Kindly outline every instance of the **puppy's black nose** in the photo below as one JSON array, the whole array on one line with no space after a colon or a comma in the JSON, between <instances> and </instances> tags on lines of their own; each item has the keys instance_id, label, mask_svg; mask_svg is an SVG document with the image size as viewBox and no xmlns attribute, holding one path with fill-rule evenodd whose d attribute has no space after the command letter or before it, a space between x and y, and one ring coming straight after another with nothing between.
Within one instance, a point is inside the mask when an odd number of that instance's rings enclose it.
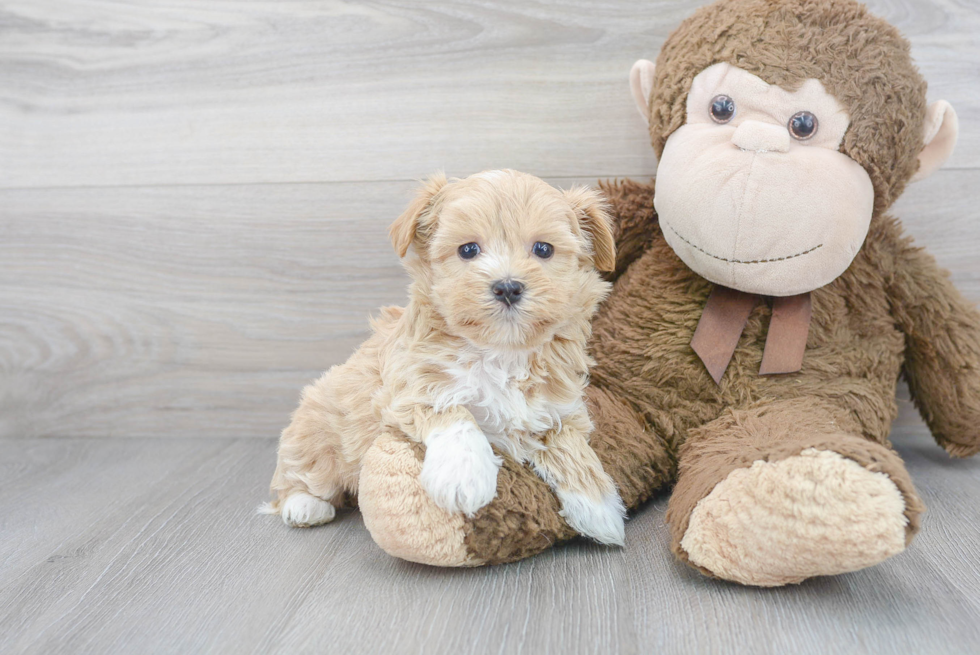
<instances>
[{"instance_id":1,"label":"puppy's black nose","mask_svg":"<svg viewBox=\"0 0 980 655\"><path fill-rule=\"evenodd\" d=\"M520 301L523 292L525 288L525 284L511 280L498 280L492 284L491 289L494 295L497 300L506 303L509 307Z\"/></svg>"}]
</instances>

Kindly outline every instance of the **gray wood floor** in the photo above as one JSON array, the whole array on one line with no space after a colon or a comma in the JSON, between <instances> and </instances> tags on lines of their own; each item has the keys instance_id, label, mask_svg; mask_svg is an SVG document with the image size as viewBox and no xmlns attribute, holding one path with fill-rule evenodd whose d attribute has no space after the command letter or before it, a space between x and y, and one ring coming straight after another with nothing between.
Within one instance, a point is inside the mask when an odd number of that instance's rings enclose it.
<instances>
[{"instance_id":1,"label":"gray wood floor","mask_svg":"<svg viewBox=\"0 0 980 655\"><path fill-rule=\"evenodd\" d=\"M629 521L624 551L577 541L514 565L472 570L444 570L390 559L374 545L356 512L344 514L334 524L311 530L289 530L275 517L254 515L255 501L263 496L275 443L251 439L28 439L7 441L0 453L0 567L0 653L268 652L399 653L940 653L975 652L980 644L980 524L976 521L980 484L980 460L951 461L918 430L902 431L895 440L928 506L923 531L908 551L870 570L773 590L758 590L710 580L677 563L669 551L662 500L650 504Z\"/></svg>"},{"instance_id":2,"label":"gray wood floor","mask_svg":"<svg viewBox=\"0 0 980 655\"><path fill-rule=\"evenodd\" d=\"M667 547L663 499L650 504L629 523L625 551L576 542L512 566L465 571L438 570L393 560L374 547L356 511L323 529L291 532L274 519L253 515L273 468L275 440L306 381L346 356L365 337L369 312L402 299L406 282L384 232L408 200L415 180L440 168L458 177L495 166L522 169L564 186L607 177L650 177L657 166L627 89L627 72L635 58L653 58L667 34L703 0L539 2L247 0L0 0L0 653L267 652L980 653L980 461L949 461L905 401L894 437L930 510L911 550L877 568L767 592L711 581L675 563ZM945 170L909 188L894 210L973 301L980 301L980 6L972 0L872 0L869 6L908 34L932 99L946 98L961 116L961 142Z\"/></svg>"},{"instance_id":3,"label":"gray wood floor","mask_svg":"<svg viewBox=\"0 0 980 655\"><path fill-rule=\"evenodd\" d=\"M655 57L665 36L703 0L495 2L434 0L423 2L108 0L0 0L0 390L0 437L274 437L296 402L298 389L324 369L343 360L367 334L367 316L380 305L402 302L406 280L387 241L386 228L410 200L414 181L440 168L457 177L497 166L522 169L564 186L608 177L653 176L657 164L628 89L628 69L639 57ZM959 112L962 138L945 169L908 189L895 210L916 238L931 249L970 298L980 302L977 205L980 170L980 5L975 0L874 0L872 8L907 33L933 99L946 98Z\"/></svg>"}]
</instances>

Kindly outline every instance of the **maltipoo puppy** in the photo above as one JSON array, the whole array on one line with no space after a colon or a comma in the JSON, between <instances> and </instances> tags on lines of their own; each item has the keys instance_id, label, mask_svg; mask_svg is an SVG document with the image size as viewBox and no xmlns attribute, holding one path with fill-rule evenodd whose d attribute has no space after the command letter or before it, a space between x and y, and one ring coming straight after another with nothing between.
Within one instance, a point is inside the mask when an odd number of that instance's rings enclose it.
<instances>
[{"instance_id":1,"label":"maltipoo puppy","mask_svg":"<svg viewBox=\"0 0 980 655\"><path fill-rule=\"evenodd\" d=\"M448 511L472 515L495 498L500 460L492 446L531 466L554 490L563 507L562 515L574 529L603 543L623 545L625 509L615 487L588 443L592 426L583 397L591 361L586 351L591 318L610 287L596 272L612 270L615 262L610 220L597 193L582 187L562 192L530 175L499 169L452 181L439 174L429 178L410 207L389 228L392 241L412 279L406 308L383 308L370 337L345 364L335 366L303 391L301 403L281 437L271 490L277 497L264 511L281 515L287 526L306 527L329 522L347 496L356 494L360 462L375 438L384 432L399 432L426 445L420 481L436 504Z\"/></svg>"}]
</instances>

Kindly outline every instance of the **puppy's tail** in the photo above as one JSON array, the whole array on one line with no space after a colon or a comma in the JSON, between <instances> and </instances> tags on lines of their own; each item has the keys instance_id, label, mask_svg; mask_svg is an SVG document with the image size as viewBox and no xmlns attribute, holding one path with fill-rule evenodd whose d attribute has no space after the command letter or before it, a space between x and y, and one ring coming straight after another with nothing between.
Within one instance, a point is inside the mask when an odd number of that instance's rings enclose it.
<instances>
[{"instance_id":1,"label":"puppy's tail","mask_svg":"<svg viewBox=\"0 0 980 655\"><path fill-rule=\"evenodd\" d=\"M278 498L277 500L261 503L256 509L256 513L262 515L280 515L280 504Z\"/></svg>"}]
</instances>

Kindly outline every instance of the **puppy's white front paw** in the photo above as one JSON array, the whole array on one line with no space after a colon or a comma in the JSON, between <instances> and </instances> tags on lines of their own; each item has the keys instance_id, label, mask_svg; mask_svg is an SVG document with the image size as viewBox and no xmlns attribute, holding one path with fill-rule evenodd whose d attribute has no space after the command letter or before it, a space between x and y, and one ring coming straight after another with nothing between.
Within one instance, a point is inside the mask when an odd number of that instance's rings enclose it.
<instances>
[{"instance_id":1,"label":"puppy's white front paw","mask_svg":"<svg viewBox=\"0 0 980 655\"><path fill-rule=\"evenodd\" d=\"M496 494L497 473L502 461L500 457L495 456L486 437L472 422L457 422L445 430L435 431L426 440L426 451L420 476L420 481L435 503L450 512L461 512L471 517L478 510L492 501Z\"/></svg>"},{"instance_id":2,"label":"puppy's white front paw","mask_svg":"<svg viewBox=\"0 0 980 655\"><path fill-rule=\"evenodd\" d=\"M590 537L603 544L623 546L625 541L625 522L626 511L621 499L615 491L605 494L600 502L595 501L580 493L558 491L557 494L563 509L559 512L571 527L581 534Z\"/></svg>"},{"instance_id":3,"label":"puppy's white front paw","mask_svg":"<svg viewBox=\"0 0 980 655\"><path fill-rule=\"evenodd\" d=\"M312 527L332 521L336 513L335 508L328 502L306 493L296 493L288 497L283 503L281 509L281 515L285 524L291 527Z\"/></svg>"}]
</instances>

